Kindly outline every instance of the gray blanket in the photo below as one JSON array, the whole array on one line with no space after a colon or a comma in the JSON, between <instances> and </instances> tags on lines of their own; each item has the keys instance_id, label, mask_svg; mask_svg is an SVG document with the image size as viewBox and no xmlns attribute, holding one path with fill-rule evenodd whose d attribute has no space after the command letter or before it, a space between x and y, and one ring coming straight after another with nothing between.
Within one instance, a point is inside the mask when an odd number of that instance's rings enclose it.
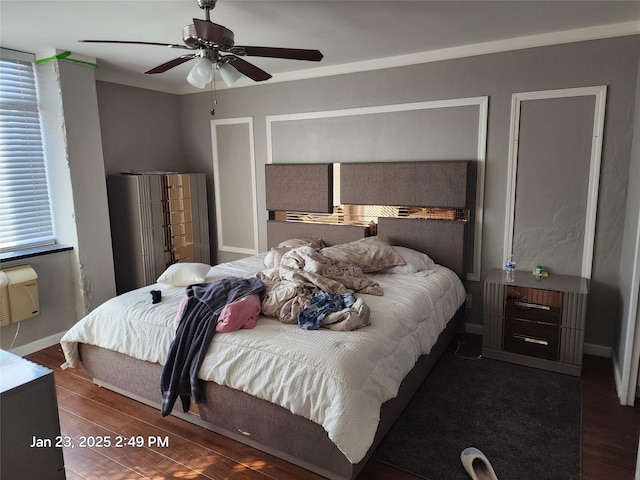
<instances>
[{"instance_id":1,"label":"gray blanket","mask_svg":"<svg viewBox=\"0 0 640 480\"><path fill-rule=\"evenodd\" d=\"M185 413L190 409L190 398L193 397L195 403L201 403L205 400L198 373L215 332L215 328L221 312L226 305L248 295L264 293L265 287L262 281L256 278L243 278L229 277L215 282L190 285L186 290L188 299L176 331L176 335L170 346L169 354L161 375L161 384L162 398L161 413L163 417L170 414L178 397L180 397Z\"/></svg>"}]
</instances>

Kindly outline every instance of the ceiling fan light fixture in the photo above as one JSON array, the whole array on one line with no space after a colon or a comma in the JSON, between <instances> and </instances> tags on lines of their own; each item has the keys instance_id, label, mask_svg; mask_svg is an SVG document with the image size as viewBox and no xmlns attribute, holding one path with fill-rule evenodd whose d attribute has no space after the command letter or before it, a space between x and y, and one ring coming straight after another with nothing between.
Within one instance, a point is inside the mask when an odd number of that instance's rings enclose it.
<instances>
[{"instance_id":1,"label":"ceiling fan light fixture","mask_svg":"<svg viewBox=\"0 0 640 480\"><path fill-rule=\"evenodd\" d=\"M201 56L190 71L187 77L187 81L193 86L197 88L204 89L206 85L212 81L214 72L211 60L205 56Z\"/></svg>"},{"instance_id":2,"label":"ceiling fan light fixture","mask_svg":"<svg viewBox=\"0 0 640 480\"><path fill-rule=\"evenodd\" d=\"M221 63L223 64L219 64L218 68L221 77L224 82L227 86L227 87L231 87L242 75L240 72L226 62Z\"/></svg>"}]
</instances>

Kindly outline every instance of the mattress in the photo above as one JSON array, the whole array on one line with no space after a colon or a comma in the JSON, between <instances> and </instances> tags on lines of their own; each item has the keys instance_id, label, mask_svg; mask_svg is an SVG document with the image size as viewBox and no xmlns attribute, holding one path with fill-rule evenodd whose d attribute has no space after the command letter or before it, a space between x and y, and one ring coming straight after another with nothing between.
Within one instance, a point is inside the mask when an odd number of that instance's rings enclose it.
<instances>
[{"instance_id":1,"label":"mattress","mask_svg":"<svg viewBox=\"0 0 640 480\"><path fill-rule=\"evenodd\" d=\"M305 330L261 316L255 328L215 335L199 373L199 378L233 388L281 406L296 414L320 424L327 432L329 437L351 463L358 463L365 455L373 441L378 426L381 404L396 396L401 382L420 356L429 353L440 333L465 300L464 286L456 274L441 265L432 270L408 275L384 273L369 274L382 286L384 296L361 295L371 310L371 325L355 331ZM61 343L69 367L79 364L77 343L85 343L116 351L141 360L164 364L178 322L176 314L185 289L155 284L119 296L106 302L77 323L62 338ZM264 253L253 257L212 267L207 276L206 282L231 276L248 277L263 269ZM151 290L162 291L162 301L156 304L151 303Z\"/></svg>"}]
</instances>

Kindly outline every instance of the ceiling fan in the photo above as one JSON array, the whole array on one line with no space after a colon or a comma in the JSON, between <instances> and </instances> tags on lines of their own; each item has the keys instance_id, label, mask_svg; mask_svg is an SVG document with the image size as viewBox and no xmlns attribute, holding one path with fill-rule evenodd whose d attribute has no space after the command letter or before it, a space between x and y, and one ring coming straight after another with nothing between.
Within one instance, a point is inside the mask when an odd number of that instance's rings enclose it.
<instances>
[{"instance_id":1,"label":"ceiling fan","mask_svg":"<svg viewBox=\"0 0 640 480\"><path fill-rule=\"evenodd\" d=\"M145 74L159 74L193 59L198 58L197 62L191 70L187 78L190 84L198 88L203 88L213 80L214 67L219 70L222 78L229 87L242 75L246 76L257 82L268 80L272 75L240 57L251 56L313 61L319 61L323 58L323 54L317 50L271 47L249 46L239 46L234 44L234 33L225 27L214 23L210 21L210 11L215 7L217 0L197 0L198 6L205 11L206 19L193 19L193 24L183 27L183 37L184 45L152 42L136 41L102 40L79 40L86 43L114 43L165 46L171 48L193 50L197 52L182 55L145 72Z\"/></svg>"}]
</instances>

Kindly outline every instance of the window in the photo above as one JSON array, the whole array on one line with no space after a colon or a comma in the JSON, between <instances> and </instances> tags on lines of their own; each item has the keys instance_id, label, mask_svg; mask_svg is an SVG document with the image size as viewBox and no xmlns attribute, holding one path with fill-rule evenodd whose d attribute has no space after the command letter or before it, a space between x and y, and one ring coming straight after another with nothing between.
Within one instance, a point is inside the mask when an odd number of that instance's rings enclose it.
<instances>
[{"instance_id":1,"label":"window","mask_svg":"<svg viewBox=\"0 0 640 480\"><path fill-rule=\"evenodd\" d=\"M42 138L35 78L32 61L24 59L22 54L2 50L0 58L0 251L4 252L23 249L55 243Z\"/></svg>"}]
</instances>

